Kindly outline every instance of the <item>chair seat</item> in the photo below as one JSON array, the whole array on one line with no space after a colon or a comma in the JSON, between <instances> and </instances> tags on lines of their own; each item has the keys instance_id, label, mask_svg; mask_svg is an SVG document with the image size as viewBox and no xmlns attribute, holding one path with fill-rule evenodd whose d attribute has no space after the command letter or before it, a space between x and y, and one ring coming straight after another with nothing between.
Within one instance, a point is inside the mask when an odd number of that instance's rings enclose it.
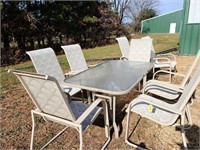
<instances>
[{"instance_id":1,"label":"chair seat","mask_svg":"<svg viewBox=\"0 0 200 150\"><path fill-rule=\"evenodd\" d=\"M165 125L170 125L175 122L175 121L178 116L179 115L167 111L162 109L155 106L153 106L153 111L151 112L148 111L149 103L145 102L147 101L155 103L159 105L160 106L165 106L167 105L172 106L172 104L169 104L165 102L155 98L147 95L141 94L135 99L131 106L131 112L134 112L141 115L141 116L149 119L160 124Z\"/></svg>"},{"instance_id":2,"label":"chair seat","mask_svg":"<svg viewBox=\"0 0 200 150\"><path fill-rule=\"evenodd\" d=\"M90 105L82 103L83 102L72 101L70 104L70 106L74 115L75 115L75 118L78 119L86 110ZM87 129L89 126L89 125L93 123L93 122L96 118L102 111L103 110L102 107L98 107L98 106L94 108L94 109L87 117L83 122L82 125L82 129L83 131Z\"/></svg>"},{"instance_id":3,"label":"chair seat","mask_svg":"<svg viewBox=\"0 0 200 150\"><path fill-rule=\"evenodd\" d=\"M169 67L169 64L165 63L167 62L159 62L155 60L153 63L154 63L154 68L158 68ZM177 63L178 62L172 61L170 63L171 68L172 66L172 69L174 69Z\"/></svg>"}]
</instances>

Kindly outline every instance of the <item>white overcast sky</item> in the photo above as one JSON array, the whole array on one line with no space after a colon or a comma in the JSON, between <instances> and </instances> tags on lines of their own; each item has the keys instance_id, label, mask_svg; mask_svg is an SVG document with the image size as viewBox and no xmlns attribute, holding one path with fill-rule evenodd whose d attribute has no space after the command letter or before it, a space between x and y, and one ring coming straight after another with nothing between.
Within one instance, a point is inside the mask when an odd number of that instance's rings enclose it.
<instances>
[{"instance_id":1,"label":"white overcast sky","mask_svg":"<svg viewBox=\"0 0 200 150\"><path fill-rule=\"evenodd\" d=\"M184 0L160 0L160 6L158 10L159 14L164 14L168 13L172 11L177 11L175 10L182 9L183 8L183 4Z\"/></svg>"}]
</instances>

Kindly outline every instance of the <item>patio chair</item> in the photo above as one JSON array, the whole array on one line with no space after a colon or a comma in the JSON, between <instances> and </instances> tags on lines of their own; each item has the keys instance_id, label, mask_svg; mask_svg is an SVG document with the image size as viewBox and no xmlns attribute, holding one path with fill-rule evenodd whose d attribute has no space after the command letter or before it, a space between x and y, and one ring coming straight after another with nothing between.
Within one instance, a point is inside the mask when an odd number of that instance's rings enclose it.
<instances>
[{"instance_id":1,"label":"patio chair","mask_svg":"<svg viewBox=\"0 0 200 150\"><path fill-rule=\"evenodd\" d=\"M64 51L68 61L71 71L71 72L66 73L65 75L69 76L74 75L83 71L87 70L88 68L86 61L81 48L79 44L71 44L73 45L69 45L61 46ZM88 98L88 102L91 103L92 97L90 92L88 91L86 91L87 96ZM88 67L92 67L96 65L91 65Z\"/></svg>"},{"instance_id":2,"label":"patio chair","mask_svg":"<svg viewBox=\"0 0 200 150\"><path fill-rule=\"evenodd\" d=\"M129 56L129 51L130 47L128 39L125 37L120 37L116 38L116 39L119 45L120 50L122 54L123 55L119 58L122 60L124 59L128 60Z\"/></svg>"},{"instance_id":3,"label":"patio chair","mask_svg":"<svg viewBox=\"0 0 200 150\"><path fill-rule=\"evenodd\" d=\"M166 54L160 54L156 55L153 45L152 43L151 52L151 60L154 64L153 71L154 74L156 68L169 68L170 71L175 70L176 70L176 65L177 63L175 55L171 54L172 53ZM151 39L151 37L147 36L145 37L140 38L142 39Z\"/></svg>"},{"instance_id":4,"label":"patio chair","mask_svg":"<svg viewBox=\"0 0 200 150\"><path fill-rule=\"evenodd\" d=\"M185 129L184 131L185 126L184 122L185 116L186 114L188 117L189 107L189 101L196 88L200 81L200 65L197 70L187 85L185 86L182 94L178 100L177 103L171 104L164 101L160 99L157 99L148 95L144 94L140 94L138 97L133 100L132 100L127 109L128 114L127 115L127 120L125 138L125 142L131 146L135 147L136 148L141 148L139 145L134 143L129 140L130 138L128 133L129 129L130 117L131 112L133 112L139 115L148 119L152 120L152 121L164 126L170 126L176 123L177 120L180 116L180 125L183 142L184 148L187 149L187 145L185 135Z\"/></svg>"},{"instance_id":5,"label":"patio chair","mask_svg":"<svg viewBox=\"0 0 200 150\"><path fill-rule=\"evenodd\" d=\"M79 88L77 88L66 86L66 84L64 81L65 77L60 65L58 61L54 51L53 49L49 47L49 48L40 49L26 52L30 57L35 68L37 72L37 73L41 74L45 74L56 78L63 89L66 92L70 94L71 97L82 90Z\"/></svg>"},{"instance_id":6,"label":"patio chair","mask_svg":"<svg viewBox=\"0 0 200 150\"><path fill-rule=\"evenodd\" d=\"M151 53L152 41L154 40L150 39L132 39L131 41L129 53L129 61L135 61L146 62L150 62L150 57Z\"/></svg>"},{"instance_id":7,"label":"patio chair","mask_svg":"<svg viewBox=\"0 0 200 150\"><path fill-rule=\"evenodd\" d=\"M196 56L188 70L186 74L184 76L183 74L173 73L169 71L164 70L160 70L156 72L153 76L153 80L149 80L148 83L147 81L143 89L143 93L149 93L160 96L164 98L173 100L179 97L183 90L185 86L188 82L193 71L194 71L195 67L198 63L198 61L200 57L200 50L199 50ZM155 75L159 74L157 73L166 73L171 74L177 76L179 76L183 78L181 83L179 84L174 84L167 82L163 81L155 80Z\"/></svg>"},{"instance_id":8,"label":"patio chair","mask_svg":"<svg viewBox=\"0 0 200 150\"><path fill-rule=\"evenodd\" d=\"M33 144L34 146L34 135L36 123L35 120L35 115L42 116L47 122L51 121L65 126L66 127L62 130L41 148L42 149L44 148L54 140L65 131L69 126L75 129L79 132L80 144L80 150L83 146L83 134L99 115L102 112L104 116L105 134L107 139L102 149L106 147L110 140L109 124L108 111L106 100L102 98L98 98L90 105L89 105L75 101L70 101L70 97L68 93L66 97L66 95L62 90L57 80L53 77L46 75L37 74L24 72L15 70L9 70L9 72L14 74L17 76L29 95L37 109L31 110L32 124L32 131L30 149L34 149ZM92 139L92 142L95 142L95 139ZM102 104L100 108L99 104Z\"/></svg>"},{"instance_id":9,"label":"patio chair","mask_svg":"<svg viewBox=\"0 0 200 150\"><path fill-rule=\"evenodd\" d=\"M69 73L69 75L72 74L73 75L88 69L88 67L84 56L81 48L79 44L71 44L73 45L69 45L61 46L64 51L66 56L69 63L70 69L71 69L71 73Z\"/></svg>"}]
</instances>

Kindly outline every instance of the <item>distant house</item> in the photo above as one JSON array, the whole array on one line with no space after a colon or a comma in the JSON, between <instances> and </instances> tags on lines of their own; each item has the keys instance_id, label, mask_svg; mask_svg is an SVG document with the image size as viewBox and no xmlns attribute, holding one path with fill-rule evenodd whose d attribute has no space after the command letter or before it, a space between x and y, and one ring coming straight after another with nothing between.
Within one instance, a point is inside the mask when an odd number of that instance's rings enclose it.
<instances>
[{"instance_id":1,"label":"distant house","mask_svg":"<svg viewBox=\"0 0 200 150\"><path fill-rule=\"evenodd\" d=\"M170 13L145 20L142 21L141 32L144 33L179 33L180 37L179 44L180 55L196 55L197 52L200 48L200 0L184 0L184 5L182 10L178 10Z\"/></svg>"}]
</instances>

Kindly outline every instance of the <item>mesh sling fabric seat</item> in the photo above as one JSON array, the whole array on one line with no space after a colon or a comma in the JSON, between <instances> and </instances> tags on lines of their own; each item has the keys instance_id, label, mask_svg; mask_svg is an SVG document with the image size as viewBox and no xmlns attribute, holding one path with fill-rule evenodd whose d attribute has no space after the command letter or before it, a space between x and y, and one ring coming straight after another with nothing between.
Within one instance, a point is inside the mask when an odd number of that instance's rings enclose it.
<instances>
[{"instance_id":1,"label":"mesh sling fabric seat","mask_svg":"<svg viewBox=\"0 0 200 150\"><path fill-rule=\"evenodd\" d=\"M153 80L149 80L148 83L147 81L143 89L143 93L149 93L160 96L164 98L170 99L173 100L179 97L183 90L183 89L188 82L192 73L195 69L195 67L198 63L200 56L200 50L199 50L196 56L191 65L188 69L187 73L185 75L176 73L172 73L168 71L162 70L157 71L154 75L154 76L159 73L168 73L173 75L182 77L183 78L181 83L179 84L174 84L167 82L154 79L154 77L153 76Z\"/></svg>"},{"instance_id":2,"label":"mesh sling fabric seat","mask_svg":"<svg viewBox=\"0 0 200 150\"><path fill-rule=\"evenodd\" d=\"M176 65L177 63L175 55L171 54L172 53L168 54L162 54L156 55L153 45L152 43L151 52L151 61L152 61L154 65L153 72L154 73L156 68L169 68L170 71L175 70L176 70ZM147 36L145 37L140 38L142 39L151 39L151 37Z\"/></svg>"},{"instance_id":3,"label":"mesh sling fabric seat","mask_svg":"<svg viewBox=\"0 0 200 150\"><path fill-rule=\"evenodd\" d=\"M54 50L51 48L43 48L45 49L40 49L26 52L30 57L37 72L37 73L41 74L45 74L56 78L59 83L65 92L70 94L71 97L82 90L79 88L71 87L67 86L65 82L64 81L65 77L60 65L55 54Z\"/></svg>"},{"instance_id":4,"label":"mesh sling fabric seat","mask_svg":"<svg viewBox=\"0 0 200 150\"><path fill-rule=\"evenodd\" d=\"M73 45L69 45L61 46L64 51L66 56L69 63L70 68L71 70L71 74L76 74L83 71L88 69L88 67L84 56L81 48L79 44L71 44Z\"/></svg>"},{"instance_id":5,"label":"mesh sling fabric seat","mask_svg":"<svg viewBox=\"0 0 200 150\"><path fill-rule=\"evenodd\" d=\"M117 40L121 53L122 53L122 57L121 55L120 59L124 59L128 60L129 56L129 51L130 47L128 39L125 37L119 37L115 39Z\"/></svg>"},{"instance_id":6,"label":"mesh sling fabric seat","mask_svg":"<svg viewBox=\"0 0 200 150\"><path fill-rule=\"evenodd\" d=\"M200 65L189 82L184 88L182 95L180 97L176 103L172 104L166 102L161 99L157 99L151 96L145 94L141 94L132 101L129 105L127 109L128 114L127 115L127 120L125 138L125 142L130 145L136 148L141 148L140 146L134 143L129 140L129 133L128 135L130 120L130 113L133 112L141 116L142 117L152 120L152 121L164 126L170 126L176 123L177 120L180 116L180 125L183 142L184 148L188 149L187 148L187 144L186 141L184 127L185 129L184 122L185 116L189 110L189 101L196 88L200 81ZM148 107L150 106L151 104L152 109L149 111Z\"/></svg>"},{"instance_id":7,"label":"mesh sling fabric seat","mask_svg":"<svg viewBox=\"0 0 200 150\"><path fill-rule=\"evenodd\" d=\"M80 144L80 149L82 149L83 143L83 132L87 130L87 129L99 115L99 114L103 112L104 118L105 130L107 139L103 146L103 150L106 147L110 140L109 125L108 110L106 100L101 98L97 98L91 105L89 105L75 101L70 101L70 97L69 94L65 94L62 90L57 80L53 77L45 75L30 73L14 70L9 70L8 72L15 74L18 78L26 90L36 107L36 110L31 110L32 124L32 131L30 149L35 149L33 148L34 142L34 135L36 123L35 120L35 115L39 115L43 117L47 122L50 121L58 123L67 126L40 149L44 148L55 139L69 127L75 128L79 132ZM98 106L101 102L102 106Z\"/></svg>"}]
</instances>

